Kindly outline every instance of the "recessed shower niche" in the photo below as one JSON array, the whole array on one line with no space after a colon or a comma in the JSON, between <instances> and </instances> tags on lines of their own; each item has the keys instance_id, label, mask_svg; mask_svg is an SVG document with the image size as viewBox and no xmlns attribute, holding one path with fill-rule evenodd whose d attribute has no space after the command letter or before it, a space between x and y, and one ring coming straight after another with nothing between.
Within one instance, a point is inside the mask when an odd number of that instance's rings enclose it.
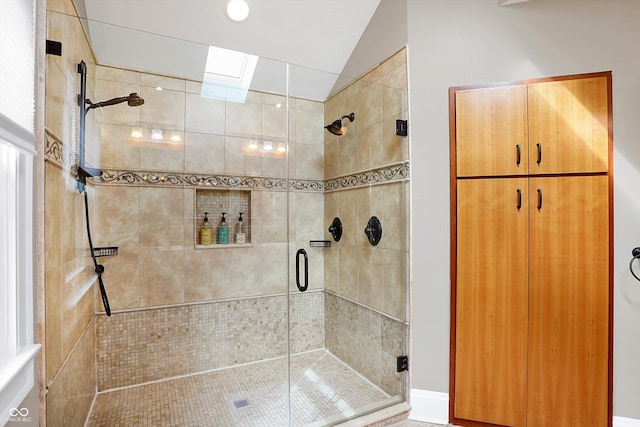
<instances>
[{"instance_id":1,"label":"recessed shower niche","mask_svg":"<svg viewBox=\"0 0 640 427\"><path fill-rule=\"evenodd\" d=\"M244 247L251 246L251 204L252 192L248 190L230 190L196 189L195 196L194 240L196 249L236 247ZM208 221L211 231L211 243L207 244L202 238L201 231L204 225L205 212L207 213ZM224 224L226 232L220 233L218 228Z\"/></svg>"}]
</instances>

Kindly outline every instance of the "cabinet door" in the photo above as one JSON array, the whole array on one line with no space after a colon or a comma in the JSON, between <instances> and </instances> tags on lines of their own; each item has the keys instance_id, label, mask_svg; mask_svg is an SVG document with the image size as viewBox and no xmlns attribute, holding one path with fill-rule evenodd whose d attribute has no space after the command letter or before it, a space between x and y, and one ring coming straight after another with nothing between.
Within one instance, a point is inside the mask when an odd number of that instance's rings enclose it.
<instances>
[{"instance_id":1,"label":"cabinet door","mask_svg":"<svg viewBox=\"0 0 640 427\"><path fill-rule=\"evenodd\" d=\"M530 329L528 379L528 427L607 426L608 409L609 257L609 209L608 176L575 176L565 177L531 178L530 183L530 216L531 228L529 325Z\"/></svg>"},{"instance_id":2,"label":"cabinet door","mask_svg":"<svg viewBox=\"0 0 640 427\"><path fill-rule=\"evenodd\" d=\"M526 410L528 263L528 202L526 178L457 180L457 249L455 343L455 373L454 416L458 418L511 426L525 426Z\"/></svg>"},{"instance_id":3,"label":"cabinet door","mask_svg":"<svg viewBox=\"0 0 640 427\"><path fill-rule=\"evenodd\" d=\"M608 81L606 77L595 77L537 83L528 85L529 137L529 174L604 172L608 171L609 146Z\"/></svg>"},{"instance_id":4,"label":"cabinet door","mask_svg":"<svg viewBox=\"0 0 640 427\"><path fill-rule=\"evenodd\" d=\"M455 95L456 149L456 168L458 176L484 176L523 175L527 174L527 90L525 85L507 86L456 91Z\"/></svg>"}]
</instances>

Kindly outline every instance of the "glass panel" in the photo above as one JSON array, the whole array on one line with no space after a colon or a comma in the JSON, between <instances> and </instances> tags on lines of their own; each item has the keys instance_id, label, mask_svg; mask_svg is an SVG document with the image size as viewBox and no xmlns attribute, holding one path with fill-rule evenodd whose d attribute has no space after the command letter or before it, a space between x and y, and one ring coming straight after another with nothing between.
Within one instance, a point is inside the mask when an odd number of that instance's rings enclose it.
<instances>
[{"instance_id":1,"label":"glass panel","mask_svg":"<svg viewBox=\"0 0 640 427\"><path fill-rule=\"evenodd\" d=\"M76 104L80 81L75 62L49 56L47 74L47 186L58 182L58 189L48 191L47 207L60 217L79 149L76 124L79 114L86 114L86 164L103 172L88 183L95 247L118 247L118 255L100 259L113 316L106 316L98 292L96 301L96 348L75 346L87 359L96 360L98 396L87 425L105 422L166 424L170 422L243 426L332 425L405 400L406 373L396 373L396 357L406 352L408 139L395 134L396 120L407 117L406 64L404 49L361 78L341 76L258 57L249 89L243 88L239 68L233 68L234 80L212 83L214 72L204 73L210 47L88 20L84 21L98 65L92 59L91 51L71 42L82 31L77 17L48 12L48 38L70 46L66 58L83 58L88 66L85 113ZM47 350L60 352L48 358L49 402L72 391L59 379L72 355L72 339L57 347L47 334ZM71 307L54 292L46 294L47 319L64 319L86 301L79 297ZM83 210L72 209L76 251L86 255ZM372 246L364 230L373 215L381 222L382 234ZM344 232L336 243L328 230L335 216L341 218ZM324 127L335 121L349 130L341 137L330 133ZM89 263L86 256L77 256L73 268L82 270ZM47 269L63 268L62 259L50 256ZM106 44L120 40L121 52L105 50ZM49 411L48 420L54 425L59 412ZM73 336L74 331L61 330L63 337ZM220 232L224 212L226 231Z\"/></svg>"},{"instance_id":2,"label":"glass panel","mask_svg":"<svg viewBox=\"0 0 640 427\"><path fill-rule=\"evenodd\" d=\"M289 83L292 96L299 92L305 98L319 97L324 100L318 110L299 108L295 112L295 126L291 133L291 151L295 151L295 166L290 169L290 179L313 179L322 176L324 190L322 196L292 190L291 225L295 230L295 247L306 249L309 259L309 290L301 293L293 283L289 288L294 309L291 313L291 338L293 343L304 328L296 322L295 302L313 307L323 306L324 349L315 351L291 347L291 425L332 425L373 412L404 400L407 372L397 373L397 357L406 354L406 304L408 249L406 230L408 206L408 137L396 135L396 121L407 118L406 59L404 49L363 76L355 78L335 75L291 65ZM365 229L373 216L381 223L382 234L369 239ZM340 239L336 241L330 230L335 218L339 218L342 228ZM323 303L311 301L312 289L322 289ZM332 246L311 247L312 240L327 240ZM312 169L321 161L323 171ZM316 144L322 144L322 150L315 152ZM307 86L307 81L314 81L314 87ZM297 105L304 105L309 101L299 101Z\"/></svg>"}]
</instances>

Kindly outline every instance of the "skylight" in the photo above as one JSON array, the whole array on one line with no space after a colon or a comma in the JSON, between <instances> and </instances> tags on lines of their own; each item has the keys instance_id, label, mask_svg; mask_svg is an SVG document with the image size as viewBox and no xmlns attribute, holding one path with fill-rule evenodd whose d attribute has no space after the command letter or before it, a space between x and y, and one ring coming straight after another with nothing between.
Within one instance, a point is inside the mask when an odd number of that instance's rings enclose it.
<instances>
[{"instance_id":1,"label":"skylight","mask_svg":"<svg viewBox=\"0 0 640 427\"><path fill-rule=\"evenodd\" d=\"M209 46L201 93L202 96L242 103L245 101L248 90L251 83L258 59L258 57L240 52L211 46Z\"/></svg>"}]
</instances>

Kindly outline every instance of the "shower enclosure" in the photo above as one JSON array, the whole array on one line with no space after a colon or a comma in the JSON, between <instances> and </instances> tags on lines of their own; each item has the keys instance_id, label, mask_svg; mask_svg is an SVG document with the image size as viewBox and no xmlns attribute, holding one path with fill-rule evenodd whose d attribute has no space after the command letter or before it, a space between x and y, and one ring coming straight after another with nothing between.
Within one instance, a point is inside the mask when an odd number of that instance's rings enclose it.
<instances>
[{"instance_id":1,"label":"shower enclosure","mask_svg":"<svg viewBox=\"0 0 640 427\"><path fill-rule=\"evenodd\" d=\"M232 426L333 425L404 402L406 395L408 252L408 138L395 128L406 126L407 112L406 56L403 47L361 76L339 76L265 58L255 58L255 72L249 88L216 79L214 70L184 69L188 57L199 57L203 66L212 47L92 21L49 10L47 38L63 42L63 57L47 57L47 237L57 232L72 248L60 255L47 250L46 343L47 421L59 425L82 407L90 425L152 423L170 425L227 425ZM134 92L146 101L137 109L125 104L93 107L86 115L86 165L103 171L101 176L87 179L94 246L117 248L116 255L102 257L103 279L112 314L107 317L97 286L79 286L94 279L83 233L84 222L73 183L79 80L75 68L80 59L88 64L87 98L103 100ZM117 63L98 47L107 37L125 39L131 62ZM342 136L329 133L324 127L351 113ZM212 243L200 239L205 211L212 226ZM70 224L49 218L73 217ZM335 231L337 217L342 231L338 240ZM73 40L86 31L85 44ZM181 52L179 57L166 57L166 51ZM145 64L137 59L145 51Z\"/></svg>"}]
</instances>

